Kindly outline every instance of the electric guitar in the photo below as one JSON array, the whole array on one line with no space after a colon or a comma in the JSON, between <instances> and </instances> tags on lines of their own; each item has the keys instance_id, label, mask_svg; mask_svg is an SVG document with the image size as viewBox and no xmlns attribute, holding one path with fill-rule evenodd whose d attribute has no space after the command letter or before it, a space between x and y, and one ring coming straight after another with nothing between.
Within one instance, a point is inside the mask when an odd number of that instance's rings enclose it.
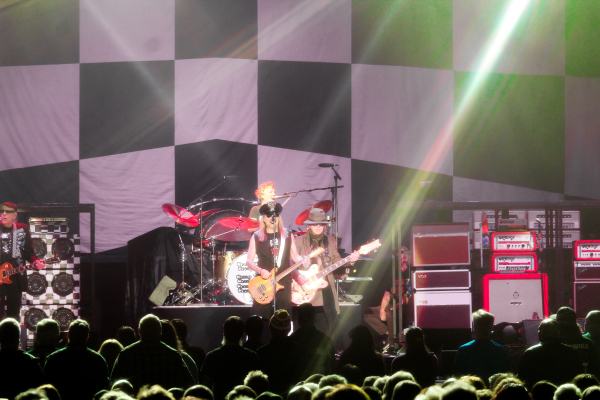
<instances>
[{"instance_id":1,"label":"electric guitar","mask_svg":"<svg viewBox=\"0 0 600 400\"><path fill-rule=\"evenodd\" d=\"M326 268L320 271L318 264L312 264L310 268L306 270L299 270L299 273L309 280L304 285L300 285L295 281L292 282L292 303L297 305L309 302L311 302L315 296L317 290L323 289L328 286L328 282L324 278L338 268L344 265L351 259L351 254ZM377 240L362 246L359 250L359 254L367 254L381 246L378 238Z\"/></svg>"},{"instance_id":2,"label":"electric guitar","mask_svg":"<svg viewBox=\"0 0 600 400\"><path fill-rule=\"evenodd\" d=\"M46 267L39 268L32 264L28 264L23 266L17 267L13 267L11 263L6 262L0 266L0 285L5 284L11 284L10 276L29 269L36 269L40 270ZM58 256L45 259L46 264L51 264L60 263L60 257Z\"/></svg>"},{"instance_id":3,"label":"electric guitar","mask_svg":"<svg viewBox=\"0 0 600 400\"><path fill-rule=\"evenodd\" d=\"M277 275L275 275L275 268L272 270L270 279L264 279L259 275L250 280L248 284L248 290L254 300L260 304L264 305L269 303L273 300L275 291L282 290L283 286L278 284L279 281L301 265L302 261L293 265L284 271ZM309 257L314 257L326 251L322 248L318 248L310 253Z\"/></svg>"}]
</instances>

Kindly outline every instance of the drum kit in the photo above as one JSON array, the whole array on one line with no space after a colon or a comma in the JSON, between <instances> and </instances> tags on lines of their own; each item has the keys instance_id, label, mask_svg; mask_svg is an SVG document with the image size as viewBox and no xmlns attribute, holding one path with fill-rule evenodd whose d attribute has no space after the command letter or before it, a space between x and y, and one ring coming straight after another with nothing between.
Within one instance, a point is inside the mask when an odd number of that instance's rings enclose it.
<instances>
[{"instance_id":1,"label":"drum kit","mask_svg":"<svg viewBox=\"0 0 600 400\"><path fill-rule=\"evenodd\" d=\"M259 221L248 218L246 212L232 209L215 208L195 213L174 204L164 204L162 208L164 213L179 225L195 230L194 234L198 237L198 241L192 243L191 251L181 244L182 266L187 256L191 254L203 264L207 264L210 276L201 276L200 284L194 287L183 281L167 300L166 305L185 305L200 304L207 305L252 304L252 298L248 290L248 283L257 274L247 266L247 248L253 232L259 229ZM232 203L244 210L245 206L255 205L259 203L238 198L221 198L205 202L206 207L213 207L217 204L225 204L224 207L232 208ZM320 208L327 212L333 207L333 201L326 200L317 203L302 212L295 220L297 225L303 225L312 208ZM303 235L306 231L295 231L294 235Z\"/></svg>"}]
</instances>

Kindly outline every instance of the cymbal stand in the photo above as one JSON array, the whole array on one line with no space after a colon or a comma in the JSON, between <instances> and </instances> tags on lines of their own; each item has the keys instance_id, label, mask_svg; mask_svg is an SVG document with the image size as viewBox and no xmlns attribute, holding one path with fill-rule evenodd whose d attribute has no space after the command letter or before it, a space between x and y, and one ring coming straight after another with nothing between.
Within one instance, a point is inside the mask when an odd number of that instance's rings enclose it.
<instances>
[{"instance_id":1,"label":"cymbal stand","mask_svg":"<svg viewBox=\"0 0 600 400\"><path fill-rule=\"evenodd\" d=\"M186 208L188 211L193 208L199 205L200 209L199 230L200 234L199 235L200 241L201 243L204 237L203 226L203 198L225 183L228 177L224 176L222 181L210 190L191 202ZM200 257L200 286L203 287L203 257ZM203 302L203 295L201 290L200 295L200 301Z\"/></svg>"}]
</instances>

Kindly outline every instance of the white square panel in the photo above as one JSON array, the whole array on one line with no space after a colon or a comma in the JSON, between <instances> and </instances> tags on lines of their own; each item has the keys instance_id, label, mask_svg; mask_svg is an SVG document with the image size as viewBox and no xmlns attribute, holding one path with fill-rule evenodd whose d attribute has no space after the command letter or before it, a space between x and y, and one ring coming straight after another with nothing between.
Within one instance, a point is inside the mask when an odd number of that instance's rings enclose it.
<instances>
[{"instance_id":1,"label":"white square panel","mask_svg":"<svg viewBox=\"0 0 600 400\"><path fill-rule=\"evenodd\" d=\"M258 0L258 59L265 60L325 62L351 63L351 24L352 4L350 0L323 0L319 1L309 0Z\"/></svg>"},{"instance_id":2,"label":"white square panel","mask_svg":"<svg viewBox=\"0 0 600 400\"><path fill-rule=\"evenodd\" d=\"M256 60L207 58L203 59L177 60L175 64L175 145L218 139L253 144L257 144L257 87L258 65Z\"/></svg>"},{"instance_id":3,"label":"white square panel","mask_svg":"<svg viewBox=\"0 0 600 400\"><path fill-rule=\"evenodd\" d=\"M590 198L600 199L600 144L600 78L585 78L565 77L565 119L566 123L565 142L565 194Z\"/></svg>"},{"instance_id":4,"label":"white square panel","mask_svg":"<svg viewBox=\"0 0 600 400\"><path fill-rule=\"evenodd\" d=\"M131 61L168 60L174 60L175 38L175 6L173 0L101 0L80 0L80 63Z\"/></svg>"},{"instance_id":5,"label":"white square panel","mask_svg":"<svg viewBox=\"0 0 600 400\"><path fill-rule=\"evenodd\" d=\"M175 198L174 189L175 182L174 147L162 148L83 160L80 163L80 203L95 203L95 211L96 253L127 245L128 240L162 226L168 226L170 221L161 208L164 203L173 203ZM81 241L81 252L89 252L89 214L82 214L80 223Z\"/></svg>"},{"instance_id":6,"label":"white square panel","mask_svg":"<svg viewBox=\"0 0 600 400\"><path fill-rule=\"evenodd\" d=\"M0 148L0 170L4 170L77 160L79 156L79 65L74 64L11 67L0 68L0 130L2 141Z\"/></svg>"},{"instance_id":7,"label":"white square panel","mask_svg":"<svg viewBox=\"0 0 600 400\"><path fill-rule=\"evenodd\" d=\"M354 64L352 68L352 158L368 161L383 163L451 175L453 171L453 135L454 77L452 71L408 67L361 65Z\"/></svg>"}]
</instances>

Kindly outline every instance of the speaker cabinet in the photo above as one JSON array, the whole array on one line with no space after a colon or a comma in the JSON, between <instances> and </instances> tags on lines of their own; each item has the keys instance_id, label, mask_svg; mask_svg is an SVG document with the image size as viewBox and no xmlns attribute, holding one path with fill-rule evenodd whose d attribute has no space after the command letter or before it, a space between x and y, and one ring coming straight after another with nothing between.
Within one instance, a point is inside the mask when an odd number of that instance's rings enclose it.
<instances>
[{"instance_id":1,"label":"speaker cabinet","mask_svg":"<svg viewBox=\"0 0 600 400\"><path fill-rule=\"evenodd\" d=\"M468 291L420 291L413 294L415 315L415 325L423 329L471 329L472 305L471 293Z\"/></svg>"},{"instance_id":2,"label":"speaker cabinet","mask_svg":"<svg viewBox=\"0 0 600 400\"><path fill-rule=\"evenodd\" d=\"M574 298L575 310L578 318L585 318L588 312L590 311L599 309L600 299L600 280L598 281L574 282Z\"/></svg>"},{"instance_id":3,"label":"speaker cabinet","mask_svg":"<svg viewBox=\"0 0 600 400\"><path fill-rule=\"evenodd\" d=\"M573 263L574 275L575 281L583 281L587 280L596 281L600 281L600 261L574 261Z\"/></svg>"},{"instance_id":4,"label":"speaker cabinet","mask_svg":"<svg viewBox=\"0 0 600 400\"><path fill-rule=\"evenodd\" d=\"M413 267L421 267L451 265L470 265L469 230L469 223L454 223L452 224L442 224L416 225L412 227L413 255Z\"/></svg>"},{"instance_id":5,"label":"speaker cabinet","mask_svg":"<svg viewBox=\"0 0 600 400\"><path fill-rule=\"evenodd\" d=\"M413 288L416 290L468 290L471 286L471 275L469 270L422 270L413 272Z\"/></svg>"},{"instance_id":6,"label":"speaker cabinet","mask_svg":"<svg viewBox=\"0 0 600 400\"><path fill-rule=\"evenodd\" d=\"M484 288L484 309L495 315L495 323L506 322L514 323L519 322L525 319L542 319L547 317L548 313L548 290L547 275L538 273L530 273L526 274L491 274L485 275L483 280Z\"/></svg>"}]
</instances>

